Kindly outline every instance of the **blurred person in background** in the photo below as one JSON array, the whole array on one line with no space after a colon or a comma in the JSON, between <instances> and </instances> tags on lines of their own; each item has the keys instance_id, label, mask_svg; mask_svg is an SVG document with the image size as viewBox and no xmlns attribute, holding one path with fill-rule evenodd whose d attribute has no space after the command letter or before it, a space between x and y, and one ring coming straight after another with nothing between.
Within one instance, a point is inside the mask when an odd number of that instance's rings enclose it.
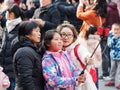
<instances>
[{"instance_id":1,"label":"blurred person in background","mask_svg":"<svg viewBox=\"0 0 120 90\"><path fill-rule=\"evenodd\" d=\"M120 49L119 51L120 47L120 23L114 23L112 26L112 27L107 40L108 47L110 48L110 53L111 63L110 76L110 80L104 84L106 85L104 86L114 86L118 89L120 89L120 77L119 79L120 75Z\"/></svg>"},{"instance_id":2,"label":"blurred person in background","mask_svg":"<svg viewBox=\"0 0 120 90\"><path fill-rule=\"evenodd\" d=\"M80 29L80 37L84 37L86 32L86 28L87 26L92 24L93 25L98 26L96 27L102 26L100 22L100 19L99 19L101 16L102 24L105 22L105 19L107 15L107 11L106 6L107 8L107 4L106 0L94 0L94 4L90 5L88 0L83 1L81 0L78 1L80 2L77 8L77 14L76 12L77 18L78 18L84 21L83 22L83 23ZM84 4L86 8L84 10L83 6Z\"/></svg>"},{"instance_id":3,"label":"blurred person in background","mask_svg":"<svg viewBox=\"0 0 120 90\"><path fill-rule=\"evenodd\" d=\"M119 18L120 16L120 0L117 0L117 6L119 13Z\"/></svg>"},{"instance_id":4,"label":"blurred person in background","mask_svg":"<svg viewBox=\"0 0 120 90\"><path fill-rule=\"evenodd\" d=\"M39 7L38 3L39 5L39 1L37 0L29 0L29 3L25 5L27 5L27 10L24 11L24 13L27 19L29 19L33 17L35 10Z\"/></svg>"},{"instance_id":5,"label":"blurred person in background","mask_svg":"<svg viewBox=\"0 0 120 90\"><path fill-rule=\"evenodd\" d=\"M7 9L12 8L10 7L14 4L14 0L4 0L3 5L2 3L3 6L1 14L1 20L0 18L2 28L4 28L6 25L6 17L5 17Z\"/></svg>"},{"instance_id":6,"label":"blurred person in background","mask_svg":"<svg viewBox=\"0 0 120 90\"><path fill-rule=\"evenodd\" d=\"M120 19L119 18L119 13L117 8L117 4L111 0L108 0L107 7L107 15L106 20L103 26L110 29L110 31L113 23L118 23ZM104 76L109 75L111 66L110 53L110 49L107 44L107 36L104 40L104 46L103 44L101 45L105 48L101 48L103 49L102 52L104 49L103 56L103 64L102 67L103 65L102 74L99 78L100 79L108 80L111 78L107 77ZM106 63L104 63L105 62L106 60Z\"/></svg>"},{"instance_id":7,"label":"blurred person in background","mask_svg":"<svg viewBox=\"0 0 120 90\"><path fill-rule=\"evenodd\" d=\"M57 5L58 9L60 12L61 13L65 15L65 17L62 22L66 20L67 21L68 21L76 27L78 34L80 31L80 29L82 24L82 20L78 19L76 16L76 14L77 8L79 4L79 0L72 0L70 1L65 4L61 3Z\"/></svg>"},{"instance_id":8,"label":"blurred person in background","mask_svg":"<svg viewBox=\"0 0 120 90\"><path fill-rule=\"evenodd\" d=\"M21 10L18 5L13 4L9 9L7 9L6 13L6 17L7 21L6 22L6 26L4 30L3 31L2 43L1 47L0 56L0 65L4 68L4 72L9 76L10 82L11 83L9 88L6 90L14 90L15 84L15 78L13 70L13 58L11 50L11 43L13 39L17 37L18 33L18 26L22 21L23 19L24 21L24 15L22 11Z\"/></svg>"},{"instance_id":9,"label":"blurred person in background","mask_svg":"<svg viewBox=\"0 0 120 90\"><path fill-rule=\"evenodd\" d=\"M39 0L40 4L40 6L35 12L33 16L33 19L35 19L41 27L41 40L44 36L44 33L48 30L52 29L58 27L56 26L60 24L60 19L61 21L60 16L60 14L58 10L54 4L53 5L54 0Z\"/></svg>"},{"instance_id":10,"label":"blurred person in background","mask_svg":"<svg viewBox=\"0 0 120 90\"><path fill-rule=\"evenodd\" d=\"M80 30L80 34L79 36L84 39L86 31L86 27L92 24L93 25L97 26L97 28L102 27L105 22L105 21L107 17L107 4L106 0L94 0L94 2L91 6L88 1L89 0L85 1L80 0L80 3L77 9L77 17L83 20L83 22L82 26ZM103 71L101 76L100 77L104 78L102 77L107 78L109 75L109 56L108 58L109 53L106 49L105 51L107 43L107 37L103 37L105 38L102 38L101 45L100 43L102 51L103 52L102 57L102 71ZM83 3L86 7L84 10L83 5Z\"/></svg>"},{"instance_id":11,"label":"blurred person in background","mask_svg":"<svg viewBox=\"0 0 120 90\"><path fill-rule=\"evenodd\" d=\"M120 20L119 16L119 12L117 8L117 4L111 0L107 0L109 1L107 4L107 16L106 21L104 25L106 27L110 29L111 29L112 24L114 23L118 23Z\"/></svg>"}]
</instances>

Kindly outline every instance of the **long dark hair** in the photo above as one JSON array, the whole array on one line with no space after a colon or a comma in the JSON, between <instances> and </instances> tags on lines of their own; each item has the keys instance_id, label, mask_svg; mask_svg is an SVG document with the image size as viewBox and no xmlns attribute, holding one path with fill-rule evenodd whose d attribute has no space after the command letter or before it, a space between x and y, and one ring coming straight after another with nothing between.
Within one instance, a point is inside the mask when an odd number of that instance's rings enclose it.
<instances>
[{"instance_id":1,"label":"long dark hair","mask_svg":"<svg viewBox=\"0 0 120 90\"><path fill-rule=\"evenodd\" d=\"M18 31L18 38L20 42L21 40L21 39L27 35L30 35L32 33L33 29L39 27L39 25L34 21L22 21L24 22L20 23Z\"/></svg>"},{"instance_id":2,"label":"long dark hair","mask_svg":"<svg viewBox=\"0 0 120 90\"><path fill-rule=\"evenodd\" d=\"M97 0L97 4L94 9L95 10L96 10L97 15L101 15L99 16L106 18L107 16L107 4L106 0Z\"/></svg>"}]
</instances>

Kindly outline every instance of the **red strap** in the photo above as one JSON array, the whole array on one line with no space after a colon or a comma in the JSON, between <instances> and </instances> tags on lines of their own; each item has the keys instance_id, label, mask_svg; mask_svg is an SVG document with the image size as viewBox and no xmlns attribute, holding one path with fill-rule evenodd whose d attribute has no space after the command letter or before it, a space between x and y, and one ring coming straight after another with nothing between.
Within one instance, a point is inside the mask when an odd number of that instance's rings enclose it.
<instances>
[{"instance_id":1,"label":"red strap","mask_svg":"<svg viewBox=\"0 0 120 90\"><path fill-rule=\"evenodd\" d=\"M77 52L78 48L80 45L81 44L77 44L74 49L74 53L77 59L78 61L79 59L79 62L83 69L85 66L80 59Z\"/></svg>"}]
</instances>

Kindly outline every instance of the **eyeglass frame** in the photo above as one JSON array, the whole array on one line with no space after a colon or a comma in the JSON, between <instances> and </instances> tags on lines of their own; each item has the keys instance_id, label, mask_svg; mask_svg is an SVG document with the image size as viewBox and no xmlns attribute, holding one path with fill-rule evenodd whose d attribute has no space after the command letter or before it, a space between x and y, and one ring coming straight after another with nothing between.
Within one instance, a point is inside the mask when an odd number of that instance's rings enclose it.
<instances>
[{"instance_id":1,"label":"eyeglass frame","mask_svg":"<svg viewBox=\"0 0 120 90\"><path fill-rule=\"evenodd\" d=\"M62 39L63 38L67 38L65 37L70 38L74 37L74 35L72 34L61 34ZM64 36L63 37L63 35L64 35Z\"/></svg>"}]
</instances>

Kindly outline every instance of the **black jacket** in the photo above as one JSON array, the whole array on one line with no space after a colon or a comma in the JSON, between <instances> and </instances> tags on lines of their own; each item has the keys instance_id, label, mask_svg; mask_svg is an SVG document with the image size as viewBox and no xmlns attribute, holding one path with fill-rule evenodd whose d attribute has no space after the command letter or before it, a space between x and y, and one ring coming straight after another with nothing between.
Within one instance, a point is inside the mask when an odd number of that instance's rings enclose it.
<instances>
[{"instance_id":1,"label":"black jacket","mask_svg":"<svg viewBox=\"0 0 120 90\"><path fill-rule=\"evenodd\" d=\"M3 31L2 43L1 47L0 56L0 66L1 64L4 69L4 72L8 75L11 80L14 80L15 79L13 69L13 58L11 52L11 43L14 38L17 37L18 33L18 24L12 31L8 33L6 29Z\"/></svg>"},{"instance_id":2,"label":"black jacket","mask_svg":"<svg viewBox=\"0 0 120 90\"><path fill-rule=\"evenodd\" d=\"M49 5L45 7L41 7L36 10L33 16L33 18L39 18L45 21L45 25L42 27L41 28L41 34L43 38L45 32L48 30L56 28L60 23L61 20L59 11L58 10L54 4L49 4Z\"/></svg>"},{"instance_id":3,"label":"black jacket","mask_svg":"<svg viewBox=\"0 0 120 90\"><path fill-rule=\"evenodd\" d=\"M38 50L32 43L28 38L22 38L22 40L20 40L20 48L18 48L14 55L14 60L13 58L14 62L15 75L16 79L16 90L44 90L44 80L42 72L42 63L40 54L38 54L37 50Z\"/></svg>"},{"instance_id":4,"label":"black jacket","mask_svg":"<svg viewBox=\"0 0 120 90\"><path fill-rule=\"evenodd\" d=\"M25 17L28 19L32 18L33 15L36 9L37 8L32 8L29 10L24 11Z\"/></svg>"},{"instance_id":5,"label":"black jacket","mask_svg":"<svg viewBox=\"0 0 120 90\"><path fill-rule=\"evenodd\" d=\"M76 4L69 4L67 5L60 3L57 5L58 9L60 12L61 13L65 15L66 16L65 20L69 21L69 22L75 26L78 32L80 32L81 24L82 26L83 21L79 19L76 17L76 13L79 2L74 3ZM66 19L66 18L67 18L68 19Z\"/></svg>"}]
</instances>

